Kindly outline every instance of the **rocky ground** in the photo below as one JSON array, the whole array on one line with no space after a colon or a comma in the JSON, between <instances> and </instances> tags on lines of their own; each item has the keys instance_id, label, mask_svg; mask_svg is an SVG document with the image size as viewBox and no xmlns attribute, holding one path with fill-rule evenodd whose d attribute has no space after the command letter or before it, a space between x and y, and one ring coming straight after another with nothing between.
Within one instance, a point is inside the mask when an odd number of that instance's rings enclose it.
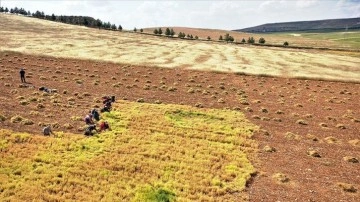
<instances>
[{"instance_id":1,"label":"rocky ground","mask_svg":"<svg viewBox=\"0 0 360 202\"><path fill-rule=\"evenodd\" d=\"M115 95L117 99L124 99L137 102L182 104L200 107L240 110L254 123L262 128L254 137L259 143L259 153L251 158L258 171L249 183L247 190L251 201L358 201L360 185L360 165L358 161L360 157L360 84L338 82L250 76L237 74L151 67L107 63L99 61L89 61L26 55L8 52L0 52L0 78L1 82L0 93L0 128L41 134L42 125L51 124L55 130L82 134L83 118L90 109L102 106L101 97L105 95ZM19 73L21 67L25 68L27 84L21 83ZM56 90L57 93L45 93L37 89L42 86Z\"/></svg>"}]
</instances>

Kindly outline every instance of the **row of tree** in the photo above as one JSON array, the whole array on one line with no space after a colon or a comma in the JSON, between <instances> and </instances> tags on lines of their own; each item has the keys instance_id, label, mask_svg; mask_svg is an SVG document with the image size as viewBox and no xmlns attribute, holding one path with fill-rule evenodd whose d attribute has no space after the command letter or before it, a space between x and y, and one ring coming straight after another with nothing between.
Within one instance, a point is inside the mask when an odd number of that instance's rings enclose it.
<instances>
[{"instance_id":1,"label":"row of tree","mask_svg":"<svg viewBox=\"0 0 360 202\"><path fill-rule=\"evenodd\" d=\"M17 7L9 9L7 8L0 7L0 12L4 12L8 13L9 12L14 14L18 14L35 17L36 18L48 20L65 23L70 24L78 25L82 25L88 27L103 29L117 30L122 31L122 27L121 25L117 26L116 25L109 22L103 22L99 19L95 19L91 17L85 16L58 16L54 14L50 15L45 15L45 13L41 11L37 11L33 13L22 8L17 8Z\"/></svg>"},{"instance_id":2,"label":"row of tree","mask_svg":"<svg viewBox=\"0 0 360 202\"><path fill-rule=\"evenodd\" d=\"M227 35L226 33L224 37L221 35L220 34L219 40L222 41L223 40L227 42L233 42L234 40L234 38L227 33Z\"/></svg>"},{"instance_id":3,"label":"row of tree","mask_svg":"<svg viewBox=\"0 0 360 202\"><path fill-rule=\"evenodd\" d=\"M187 34L188 35L184 34L186 33L180 32L177 34L178 38L182 38L182 39L186 38L191 39L197 39L200 37L196 36L194 37L193 35ZM169 36L174 37L172 36L176 35L176 33L172 28L170 29L171 28L166 28L164 35ZM163 33L163 32L161 28L157 28L159 29L156 29L152 32L156 35L162 35Z\"/></svg>"},{"instance_id":4,"label":"row of tree","mask_svg":"<svg viewBox=\"0 0 360 202\"><path fill-rule=\"evenodd\" d=\"M176 34L174 30L171 28L172 29L166 28L164 35L165 34L167 36L172 36L172 37ZM157 29L156 29L152 32L156 35L162 35L163 33L163 32L161 28Z\"/></svg>"},{"instance_id":5,"label":"row of tree","mask_svg":"<svg viewBox=\"0 0 360 202\"><path fill-rule=\"evenodd\" d=\"M227 33L224 37L221 34L219 38L220 41L233 42L234 40L234 38ZM253 37L249 37L246 41L244 38L241 40L241 43L246 43L253 44L255 43L255 39ZM265 44L265 42L266 42L264 38L261 37L258 42L260 44Z\"/></svg>"},{"instance_id":6,"label":"row of tree","mask_svg":"<svg viewBox=\"0 0 360 202\"><path fill-rule=\"evenodd\" d=\"M21 8L19 8L15 7L14 9L12 8L9 10L7 7L3 8L5 7L0 7L0 12L4 12L9 13L7 12L14 13L25 15L31 15L30 11L26 11L25 9Z\"/></svg>"},{"instance_id":7,"label":"row of tree","mask_svg":"<svg viewBox=\"0 0 360 202\"><path fill-rule=\"evenodd\" d=\"M230 42L234 42L234 38L230 35L227 32L224 36L220 35L219 40L222 41ZM193 35L182 33L184 32L179 32L178 34L178 38L179 38L198 39L199 37L197 36L193 37ZM172 29L166 28L165 35L173 37L175 35L175 31ZM248 40L242 39L241 43L246 43L253 44L255 43L255 39L253 37L249 37ZM156 29L152 32L156 35L162 35L163 33L162 29L160 28ZM258 42L260 44L265 44L266 40L265 39L261 37ZM207 40L211 40L211 37L209 36L208 35ZM284 46L286 46L288 45L287 41L285 44L284 42ZM136 28L134 30L136 33Z\"/></svg>"}]
</instances>

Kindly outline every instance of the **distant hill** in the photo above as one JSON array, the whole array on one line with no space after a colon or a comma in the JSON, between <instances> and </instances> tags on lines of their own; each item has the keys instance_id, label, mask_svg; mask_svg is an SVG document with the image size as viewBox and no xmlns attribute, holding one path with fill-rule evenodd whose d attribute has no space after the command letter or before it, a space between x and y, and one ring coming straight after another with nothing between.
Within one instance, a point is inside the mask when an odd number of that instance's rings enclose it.
<instances>
[{"instance_id":1,"label":"distant hill","mask_svg":"<svg viewBox=\"0 0 360 202\"><path fill-rule=\"evenodd\" d=\"M275 32L279 32L300 31L324 31L349 30L360 30L360 18L348 18L346 19L331 19L327 20L305 21L290 22L276 23L270 23L257 26L243 29L238 29L234 31L253 33Z\"/></svg>"}]
</instances>

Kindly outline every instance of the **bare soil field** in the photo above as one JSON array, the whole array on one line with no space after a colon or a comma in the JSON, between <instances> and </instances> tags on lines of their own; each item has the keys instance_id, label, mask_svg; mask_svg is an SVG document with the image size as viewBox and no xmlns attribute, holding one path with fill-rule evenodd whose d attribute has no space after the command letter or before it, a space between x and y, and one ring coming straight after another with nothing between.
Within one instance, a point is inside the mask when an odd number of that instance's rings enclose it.
<instances>
[{"instance_id":1,"label":"bare soil field","mask_svg":"<svg viewBox=\"0 0 360 202\"><path fill-rule=\"evenodd\" d=\"M134 33L92 29L88 28L19 16L1 14L0 21L2 28L0 36L1 51L15 51L30 54L83 59L88 59L145 66L156 66L170 68L179 68L228 72L235 72L256 75L268 75L295 78L309 78L360 82L360 52L344 52L313 50L305 50L259 47L221 43L212 41L183 40L175 38L160 37ZM331 45L331 42L318 40L319 43ZM218 31L212 31L213 34L218 35Z\"/></svg>"},{"instance_id":2,"label":"bare soil field","mask_svg":"<svg viewBox=\"0 0 360 202\"><path fill-rule=\"evenodd\" d=\"M253 138L260 144L258 155L251 157L257 173L247 185L247 191L250 201L357 201L359 197L360 181L360 171L358 161L360 157L360 103L360 83L323 81L283 78L250 76L228 73L192 70L181 68L162 68L147 66L120 64L98 61L37 56L1 51L0 55L1 79L0 95L1 115L0 128L39 134L43 125L50 123L58 130L81 134L82 118L91 108L101 106L100 99L103 95L114 95L119 99L150 103L181 104L199 107L238 110L244 113L246 117L261 128ZM25 68L27 84L20 84L19 67ZM38 90L40 86L56 89L57 93L48 94ZM16 117L32 121L17 121Z\"/></svg>"}]
</instances>

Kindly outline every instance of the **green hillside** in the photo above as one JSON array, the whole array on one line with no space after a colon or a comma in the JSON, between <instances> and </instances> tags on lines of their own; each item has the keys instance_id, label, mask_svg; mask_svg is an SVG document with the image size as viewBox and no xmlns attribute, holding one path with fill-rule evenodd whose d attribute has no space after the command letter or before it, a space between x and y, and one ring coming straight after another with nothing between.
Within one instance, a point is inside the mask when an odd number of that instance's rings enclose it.
<instances>
[{"instance_id":1,"label":"green hillside","mask_svg":"<svg viewBox=\"0 0 360 202\"><path fill-rule=\"evenodd\" d=\"M304 21L291 22L275 23L270 23L257 26L243 29L238 29L233 31L256 33L282 32L313 31L319 32L320 31L337 31L360 30L360 18L348 18L346 19L330 19L326 20Z\"/></svg>"}]
</instances>

